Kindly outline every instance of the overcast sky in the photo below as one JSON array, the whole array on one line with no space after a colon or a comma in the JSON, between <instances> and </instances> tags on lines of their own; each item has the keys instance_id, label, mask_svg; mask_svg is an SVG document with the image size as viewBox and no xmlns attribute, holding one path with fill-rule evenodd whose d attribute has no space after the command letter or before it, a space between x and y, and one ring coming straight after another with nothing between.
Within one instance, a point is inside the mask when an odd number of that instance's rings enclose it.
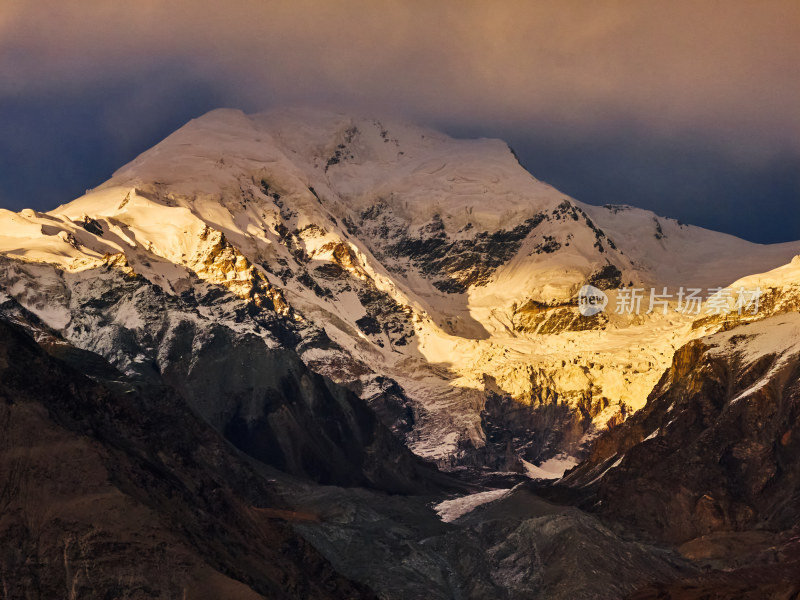
<instances>
[{"instance_id":1,"label":"overcast sky","mask_svg":"<svg viewBox=\"0 0 800 600\"><path fill-rule=\"evenodd\" d=\"M254 111L290 104L319 105L375 116L399 116L442 129L454 136L500 136L511 143L530 172L580 200L596 204L625 203L764 243L800 238L800 1L742 0L506 1L311 1L150 1L75 0L61 3L0 0L0 206L17 210L28 206L45 211L104 181L114 170L190 119L220 105Z\"/></svg>"}]
</instances>

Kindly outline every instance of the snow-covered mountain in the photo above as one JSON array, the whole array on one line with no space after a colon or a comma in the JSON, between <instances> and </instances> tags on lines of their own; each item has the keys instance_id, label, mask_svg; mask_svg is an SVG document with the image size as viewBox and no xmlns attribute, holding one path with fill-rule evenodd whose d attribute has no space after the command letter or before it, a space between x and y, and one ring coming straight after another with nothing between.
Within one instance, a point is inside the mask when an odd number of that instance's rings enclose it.
<instances>
[{"instance_id":1,"label":"snow-covered mountain","mask_svg":"<svg viewBox=\"0 0 800 600\"><path fill-rule=\"evenodd\" d=\"M680 346L730 325L729 320L713 315L670 311L635 314L613 311L622 287L667 289L760 286L767 289L765 312L797 309L796 243L763 246L625 206L594 207L572 199L524 171L507 145L497 140L460 140L410 125L309 110L278 111L250 116L234 110L217 110L191 122L116 172L108 182L50 213L0 211L0 282L5 301L30 311L75 346L98 353L127 375L148 378L156 374L189 393L199 413L224 433L237 426L256 433L265 414L255 395L274 352L290 348L308 368L352 389L417 454L443 465L560 474L600 431L639 410ZM594 317L580 316L575 297L586 282L607 291L610 308ZM227 347L236 348L214 379L203 376Z\"/></svg>"}]
</instances>

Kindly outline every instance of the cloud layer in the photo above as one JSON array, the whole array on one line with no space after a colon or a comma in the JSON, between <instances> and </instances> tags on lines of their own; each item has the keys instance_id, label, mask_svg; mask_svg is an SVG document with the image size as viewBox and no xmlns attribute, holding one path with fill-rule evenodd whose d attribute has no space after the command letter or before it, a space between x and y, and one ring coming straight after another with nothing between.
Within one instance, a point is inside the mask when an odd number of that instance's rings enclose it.
<instances>
[{"instance_id":1,"label":"cloud layer","mask_svg":"<svg viewBox=\"0 0 800 600\"><path fill-rule=\"evenodd\" d=\"M611 139L620 131L661 147L701 147L748 171L768 168L800 155L800 77L796 63L800 52L800 4L795 0L684 0L524 1L318 0L138 1L78 0L67 3L40 3L0 0L0 102L24 102L26 98L74 98L110 87L125 88L125 94L103 103L101 128L136 146L139 138L131 129L130 114L147 115L159 122L162 109L170 114L196 90L224 105L256 110L293 103L320 104L380 114L392 113L458 132L475 131L493 136L507 130L578 145L590 139Z\"/></svg>"}]
</instances>

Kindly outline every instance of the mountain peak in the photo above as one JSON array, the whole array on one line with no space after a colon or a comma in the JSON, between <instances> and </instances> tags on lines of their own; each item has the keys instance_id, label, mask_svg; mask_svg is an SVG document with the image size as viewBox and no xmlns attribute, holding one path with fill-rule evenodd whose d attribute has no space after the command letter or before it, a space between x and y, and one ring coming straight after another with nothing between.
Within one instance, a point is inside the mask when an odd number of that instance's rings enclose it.
<instances>
[{"instance_id":1,"label":"mountain peak","mask_svg":"<svg viewBox=\"0 0 800 600\"><path fill-rule=\"evenodd\" d=\"M279 110L253 115L222 108L192 121L120 169L104 185L49 213L0 213L0 251L19 302L78 343L90 344L92 324L81 324L76 305L114 277L133 278L181 307L179 320L193 323L215 313L238 334L254 335L270 347L294 342L309 367L372 398L387 384L400 390L380 411L416 452L445 464L466 464L483 451L496 468L507 468L503 427L536 429L546 414L534 408L521 422L506 423L507 402L535 405L552 400L568 407L558 428L581 433L515 449L528 463L580 451L582 435L620 420L642 405L676 347L720 324L712 319L695 327L694 316L672 312L647 314L647 298L639 315L614 311L620 286L675 291L680 287L713 288L785 264L800 251L800 244L761 246L628 207L586 205L533 178L501 140L462 140L404 123L307 109ZM605 289L610 308L589 320L580 314L574 298L586 282ZM133 297L123 300L113 327L135 332L156 317ZM137 352L151 362L161 360L146 343ZM787 272L779 271L761 280L783 282ZM139 368L126 356L123 368ZM52 282L44 287L26 277ZM791 293L779 306L791 305Z\"/></svg>"}]
</instances>

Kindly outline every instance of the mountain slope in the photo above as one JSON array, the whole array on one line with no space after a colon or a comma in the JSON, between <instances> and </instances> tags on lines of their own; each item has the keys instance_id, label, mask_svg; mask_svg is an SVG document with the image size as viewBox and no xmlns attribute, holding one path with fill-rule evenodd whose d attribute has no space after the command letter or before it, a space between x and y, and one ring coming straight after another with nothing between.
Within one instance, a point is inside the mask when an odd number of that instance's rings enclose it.
<instances>
[{"instance_id":1,"label":"mountain slope","mask_svg":"<svg viewBox=\"0 0 800 600\"><path fill-rule=\"evenodd\" d=\"M200 311L197 302L167 295L143 278L108 267L76 281L46 265L10 263L9 280L35 294L40 302L66 297L73 315L65 333L84 347L102 351L126 377L142 385L166 386L184 398L193 411L239 448L260 461L296 475L326 483L374 487L394 492L420 490L435 485L436 472L409 452L358 397L309 370L291 349L281 348L268 333L269 322L253 319L245 326L237 326L248 306L212 289L207 292L219 302L206 302ZM60 336L31 314L12 298L0 296L0 315L14 320L35 331L42 326L46 337Z\"/></svg>"},{"instance_id":2,"label":"mountain slope","mask_svg":"<svg viewBox=\"0 0 800 600\"><path fill-rule=\"evenodd\" d=\"M0 418L3 444L0 453L0 535L6 549L0 557L0 576L8 597L59 597L65 593L89 598L114 596L140 598L156 596L262 598L371 598L370 588L386 598L520 597L541 593L550 598L590 598L615 596L649 583L668 581L694 572L691 567L668 550L622 539L579 510L548 505L523 488L503 491L503 504L485 508L451 523L443 523L434 510L442 492L426 496L389 495L373 489L324 486L290 477L258 464L232 448L168 388L124 375L96 356L67 345L31 313L7 300L2 310L15 324L0 320ZM583 565L581 572L564 577L576 560ZM595 569L612 572L616 575L597 579ZM552 558L542 561L537 548ZM22 328L38 338L37 345Z\"/></svg>"},{"instance_id":3,"label":"mountain slope","mask_svg":"<svg viewBox=\"0 0 800 600\"><path fill-rule=\"evenodd\" d=\"M108 597L146 598L159 597L314 598L374 597L368 590L339 576L325 559L292 529L292 520L314 518L295 513L256 470L166 389L109 388L48 355L20 329L0 319L0 481L0 534L3 550L0 560L0 577L5 598Z\"/></svg>"},{"instance_id":4,"label":"mountain slope","mask_svg":"<svg viewBox=\"0 0 800 600\"><path fill-rule=\"evenodd\" d=\"M795 459L798 453L796 427L800 409L800 314L792 312L715 334L689 344L677 352L671 368L663 376L644 409L622 425L599 439L589 459L561 481L572 486L598 486L597 496L604 512L641 527L652 535L680 542L718 530L739 530L763 527L780 531L796 525L800 476Z\"/></svg>"},{"instance_id":5,"label":"mountain slope","mask_svg":"<svg viewBox=\"0 0 800 600\"><path fill-rule=\"evenodd\" d=\"M800 480L797 422L800 417L800 314L792 310L757 322L745 323L693 342L680 349L642 410L620 426L600 436L586 462L566 474L547 495L563 499L569 498L605 519L625 525L644 538L675 544L683 555L715 572L643 591L636 598L674 597L699 598L732 598L791 597L800 591L800 545L798 539Z\"/></svg>"},{"instance_id":6,"label":"mountain slope","mask_svg":"<svg viewBox=\"0 0 800 600\"><path fill-rule=\"evenodd\" d=\"M459 140L412 126L314 111L280 111L253 116L222 109L191 122L123 168L101 187L49 213L1 213L0 250L12 261L4 263L7 292L79 346L99 352L123 370L131 352L115 352L102 328L81 329L82 312L67 299L89 294L99 269L133 272L172 297L197 305L196 311L228 320L234 329L254 330L269 345L295 348L308 366L357 392L414 452L446 466L470 465L519 470L563 454L579 455L590 437L640 408L676 348L708 330L691 326L693 318L681 314L619 315L610 310L589 320L578 315L573 296L587 280L607 290L613 307L619 285L716 287L787 262L800 251L800 243L763 246L686 225L629 207L591 207L569 198L527 174L504 143L494 140ZM41 284L58 276L19 278L26 267L13 261L48 262L66 273L67 286L44 291ZM116 330L137 337L154 309L133 306L115 321ZM140 351L142 361L168 371L169 351L154 343Z\"/></svg>"}]
</instances>

